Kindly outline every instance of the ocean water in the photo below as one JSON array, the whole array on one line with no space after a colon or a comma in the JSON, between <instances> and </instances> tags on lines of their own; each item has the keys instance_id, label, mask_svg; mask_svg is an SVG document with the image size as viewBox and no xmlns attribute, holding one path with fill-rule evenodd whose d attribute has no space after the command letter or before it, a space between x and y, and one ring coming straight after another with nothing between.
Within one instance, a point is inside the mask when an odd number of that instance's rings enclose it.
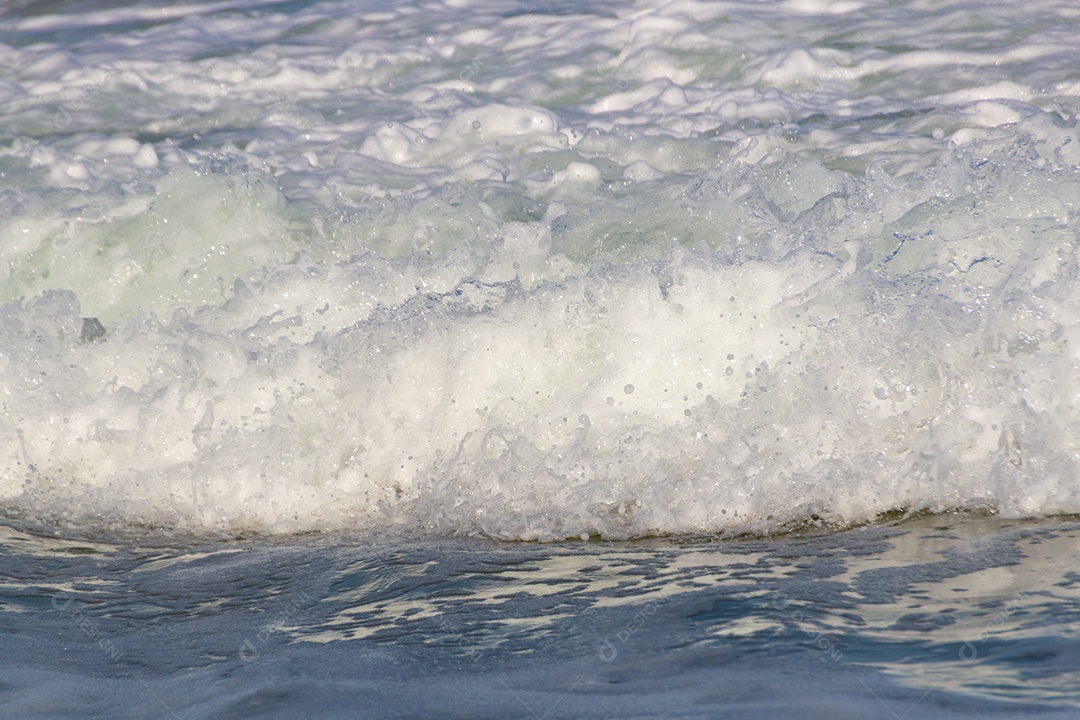
<instances>
[{"instance_id":1,"label":"ocean water","mask_svg":"<svg viewBox=\"0 0 1080 720\"><path fill-rule=\"evenodd\" d=\"M1077 599L1080 499L1080 65L1080 10L1069 2L814 0L704 2L235 0L171 3L0 0L0 613L6 650L0 663L0 714L13 717L1029 717L1075 717L1080 700Z\"/></svg>"}]
</instances>

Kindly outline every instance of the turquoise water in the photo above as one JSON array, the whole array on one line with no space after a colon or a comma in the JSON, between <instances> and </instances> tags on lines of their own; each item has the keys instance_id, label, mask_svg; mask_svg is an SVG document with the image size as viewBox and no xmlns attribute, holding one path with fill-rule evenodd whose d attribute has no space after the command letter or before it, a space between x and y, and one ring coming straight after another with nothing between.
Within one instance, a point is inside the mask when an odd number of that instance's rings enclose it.
<instances>
[{"instance_id":1,"label":"turquoise water","mask_svg":"<svg viewBox=\"0 0 1080 720\"><path fill-rule=\"evenodd\" d=\"M5 625L0 714L15 717L830 717L1074 717L1076 517L1080 514L1079 260L1078 11L1068 2L991 3L860 0L757 2L196 2L0 2L0 621Z\"/></svg>"}]
</instances>

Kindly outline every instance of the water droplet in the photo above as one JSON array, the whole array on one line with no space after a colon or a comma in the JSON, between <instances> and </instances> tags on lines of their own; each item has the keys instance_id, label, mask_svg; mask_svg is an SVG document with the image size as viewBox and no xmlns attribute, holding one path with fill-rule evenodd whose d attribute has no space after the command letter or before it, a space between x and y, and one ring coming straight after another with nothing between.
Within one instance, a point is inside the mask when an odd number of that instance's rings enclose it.
<instances>
[{"instance_id":1,"label":"water droplet","mask_svg":"<svg viewBox=\"0 0 1080 720\"><path fill-rule=\"evenodd\" d=\"M634 386L631 384L627 384L624 388L624 392L629 395L633 393L634 391Z\"/></svg>"}]
</instances>

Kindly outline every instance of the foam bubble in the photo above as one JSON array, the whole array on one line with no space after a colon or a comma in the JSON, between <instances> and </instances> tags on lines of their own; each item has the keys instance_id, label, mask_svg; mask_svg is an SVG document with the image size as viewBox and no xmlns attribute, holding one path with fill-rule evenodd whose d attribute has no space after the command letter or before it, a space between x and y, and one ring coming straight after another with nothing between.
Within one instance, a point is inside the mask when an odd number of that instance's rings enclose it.
<instances>
[{"instance_id":1,"label":"foam bubble","mask_svg":"<svg viewBox=\"0 0 1080 720\"><path fill-rule=\"evenodd\" d=\"M432 8L430 13L386 6L354 19L344 5L327 0L284 14L253 11L250 18L191 4L160 13L135 6L72 16L44 12L0 17L13 41L2 52L4 184L0 192L0 495L5 515L70 528L145 524L211 532L286 532L349 528L536 539L708 532L768 532L817 519L844 525L896 510L965 508L1018 515L1078 512L1075 388L1077 289L1074 224L1080 195L1074 85L1054 80L1070 73L1076 44L1046 29L1015 37L1016 8L988 9L984 22L1003 32L956 25L948 9L918 5L919 24L857 13L859 2L680 6L557 17L507 15L493 2ZM1057 9L1024 8L1037 29L1058 26ZM924 48L927 26L952 46Z\"/></svg>"}]
</instances>

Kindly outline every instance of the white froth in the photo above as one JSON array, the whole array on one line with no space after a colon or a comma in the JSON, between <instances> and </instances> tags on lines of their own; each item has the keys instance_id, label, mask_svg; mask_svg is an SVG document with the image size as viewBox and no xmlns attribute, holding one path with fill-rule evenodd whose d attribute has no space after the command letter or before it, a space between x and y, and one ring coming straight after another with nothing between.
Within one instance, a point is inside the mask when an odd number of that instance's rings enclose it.
<instances>
[{"instance_id":1,"label":"white froth","mask_svg":"<svg viewBox=\"0 0 1080 720\"><path fill-rule=\"evenodd\" d=\"M324 0L287 13L239 2L152 8L137 5L69 16L46 10L0 14L0 119L0 510L52 525L171 525L191 530L285 532L358 527L531 539L732 531L768 532L815 518L853 524L896 509L983 509L1017 515L1080 512L1076 317L1080 309L1075 227L1080 198L1077 85L1065 81L1076 54L1076 17L1063 2L984 9L978 22L957 23L963 4L910 3L906 13L862 1L578 6L521 14L500 2L373 6L361 18L347 2Z\"/></svg>"}]
</instances>

